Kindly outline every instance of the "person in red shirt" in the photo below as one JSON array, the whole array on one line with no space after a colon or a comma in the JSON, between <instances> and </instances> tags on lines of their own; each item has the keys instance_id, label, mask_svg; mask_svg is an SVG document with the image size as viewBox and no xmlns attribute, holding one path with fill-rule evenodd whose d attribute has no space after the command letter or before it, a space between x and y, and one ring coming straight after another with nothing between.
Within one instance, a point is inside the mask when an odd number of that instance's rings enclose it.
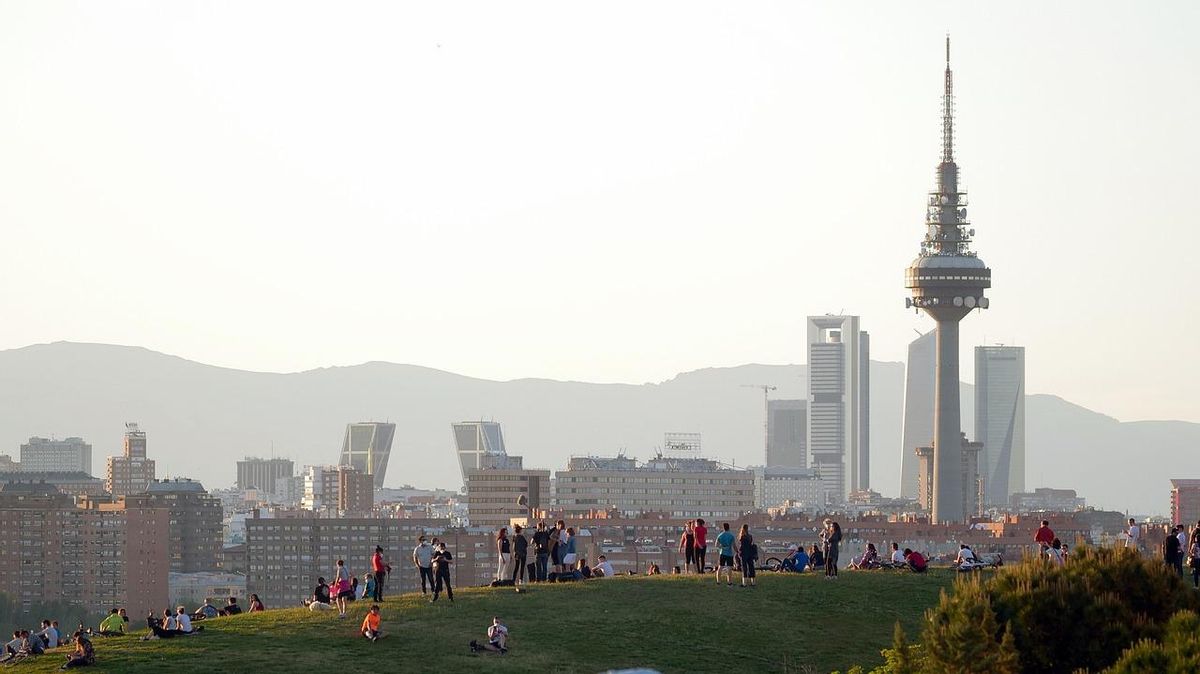
<instances>
[{"instance_id":1,"label":"person in red shirt","mask_svg":"<svg viewBox=\"0 0 1200 674\"><path fill-rule=\"evenodd\" d=\"M377 546L371 560L371 566L375 579L374 590L372 598L375 602L383 602L383 582L390 568L384 561L381 547Z\"/></svg>"},{"instance_id":2,"label":"person in red shirt","mask_svg":"<svg viewBox=\"0 0 1200 674\"><path fill-rule=\"evenodd\" d=\"M703 519L696 519L694 529L695 565L698 573L703 574L705 571L705 557L707 545L707 530Z\"/></svg>"},{"instance_id":3,"label":"person in red shirt","mask_svg":"<svg viewBox=\"0 0 1200 674\"><path fill-rule=\"evenodd\" d=\"M1039 529L1035 532L1034 541L1039 544L1042 550L1051 546L1055 538L1055 534L1050 528L1047 520L1043 520Z\"/></svg>"},{"instance_id":4,"label":"person in red shirt","mask_svg":"<svg viewBox=\"0 0 1200 674\"><path fill-rule=\"evenodd\" d=\"M927 563L922 554L907 548L904 551L904 558L912 571L918 573L924 573L927 569Z\"/></svg>"}]
</instances>

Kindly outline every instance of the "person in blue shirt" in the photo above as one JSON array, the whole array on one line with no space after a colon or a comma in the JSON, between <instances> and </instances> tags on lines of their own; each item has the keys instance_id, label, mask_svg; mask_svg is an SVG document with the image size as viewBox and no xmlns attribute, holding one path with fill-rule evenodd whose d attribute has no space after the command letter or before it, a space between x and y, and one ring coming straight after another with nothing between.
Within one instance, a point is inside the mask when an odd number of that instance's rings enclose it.
<instances>
[{"instance_id":1,"label":"person in blue shirt","mask_svg":"<svg viewBox=\"0 0 1200 674\"><path fill-rule=\"evenodd\" d=\"M783 561L782 570L787 571L802 572L806 571L809 564L809 557L803 546L799 546Z\"/></svg>"},{"instance_id":2,"label":"person in blue shirt","mask_svg":"<svg viewBox=\"0 0 1200 674\"><path fill-rule=\"evenodd\" d=\"M722 532L716 537L716 542L719 552L719 558L717 575L717 583L719 584L721 580L721 574L726 572L726 581L728 586L732 586L732 578L734 571L734 550L735 536L730 530L728 522L722 524Z\"/></svg>"}]
</instances>

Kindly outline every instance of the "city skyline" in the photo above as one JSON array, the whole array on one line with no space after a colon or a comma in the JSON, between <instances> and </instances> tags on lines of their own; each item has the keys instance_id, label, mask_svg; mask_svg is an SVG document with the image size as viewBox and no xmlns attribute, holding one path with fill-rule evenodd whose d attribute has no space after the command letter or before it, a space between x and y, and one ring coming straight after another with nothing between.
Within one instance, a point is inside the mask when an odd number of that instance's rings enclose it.
<instances>
[{"instance_id":1,"label":"city skyline","mask_svg":"<svg viewBox=\"0 0 1200 674\"><path fill-rule=\"evenodd\" d=\"M479 8L479 23L451 21L440 7L397 13L369 23L297 9L274 59L259 50L259 27L273 25L261 8L147 15L117 5L69 22L55 3L39 3L18 14L0 7L0 88L23 103L0 111L0 173L12 195L0 208L6 231L0 262L22 290L0 296L0 309L10 320L0 348L60 340L136 344L223 366L281 373L374 360L415 363L492 379L531 377L593 381L662 381L681 371L751 362L801 363L802 322L776 310L802 297L806 313L845 312L870 322L876 358L901 361L911 328L929 329L929 321L896 312L891 250L912 244L906 226L925 186L937 120L926 97L945 30L957 36L956 68L967 76L958 112L967 182L980 209L981 244L1002 275L996 302L1022 308L1021 316L988 316L963 327L964 344L1021 343L1029 347L1028 390L1055 393L1123 419L1200 419L1188 394L1200 364L1176 361L1200 317L1143 288L1195 285L1197 270L1179 257L1199 243L1191 201L1142 199L1141 193L1184 193L1196 180L1195 156L1200 93L1189 69L1200 55L1185 28L1200 10L1183 2L1159 13L1112 5L1108 12L1082 12L1072 3L1040 8L1044 21L1030 22L1018 8L882 6L864 18L849 8L770 5L734 14L657 7L634 26L603 16L594 35L568 39L546 27L559 14ZM1039 267L1092 285L1066 316L1044 292ZM1150 221L1173 243L1151 258L1128 255L1121 233ZM1131 323L1159 325L1165 347L1146 354L1128 340L1097 340ZM580 251L543 254L564 230L605 232ZM364 266L356 253L362 240L391 253L385 264ZM659 38L683 16L689 31L668 51ZM292 37L310 32L328 38L319 56ZM214 56L204 36L229 30L228 49ZM377 326L369 332L336 330L347 322ZM45 51L49 31L69 48ZM685 323L694 337L681 343L674 328ZM489 340L475 339L477 325L489 325Z\"/></svg>"}]
</instances>

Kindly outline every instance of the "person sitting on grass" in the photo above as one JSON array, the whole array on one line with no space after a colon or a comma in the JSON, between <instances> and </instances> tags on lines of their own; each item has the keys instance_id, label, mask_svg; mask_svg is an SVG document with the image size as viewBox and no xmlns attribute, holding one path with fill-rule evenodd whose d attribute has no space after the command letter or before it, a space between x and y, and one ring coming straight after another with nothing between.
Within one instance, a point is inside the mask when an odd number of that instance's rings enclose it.
<instances>
[{"instance_id":1,"label":"person sitting on grass","mask_svg":"<svg viewBox=\"0 0 1200 674\"><path fill-rule=\"evenodd\" d=\"M178 606L176 609L176 615L174 620L178 635L191 635L202 628L194 628L184 606Z\"/></svg>"},{"instance_id":2,"label":"person sitting on grass","mask_svg":"<svg viewBox=\"0 0 1200 674\"><path fill-rule=\"evenodd\" d=\"M586 558L579 558L577 562L576 569L583 579L589 579L593 576L591 568L588 564Z\"/></svg>"},{"instance_id":3,"label":"person sitting on grass","mask_svg":"<svg viewBox=\"0 0 1200 674\"><path fill-rule=\"evenodd\" d=\"M361 634L366 638L375 643L381 637L380 626L381 621L380 614L380 609L378 605L374 603L370 608L362 623L360 630Z\"/></svg>"},{"instance_id":4,"label":"person sitting on grass","mask_svg":"<svg viewBox=\"0 0 1200 674\"><path fill-rule=\"evenodd\" d=\"M265 607L258 595L252 593L250 596L250 600L249 613L265 611Z\"/></svg>"},{"instance_id":5,"label":"person sitting on grass","mask_svg":"<svg viewBox=\"0 0 1200 674\"><path fill-rule=\"evenodd\" d=\"M648 568L647 574L648 576L661 575L661 571L659 566L655 563L651 563Z\"/></svg>"},{"instance_id":6,"label":"person sitting on grass","mask_svg":"<svg viewBox=\"0 0 1200 674\"><path fill-rule=\"evenodd\" d=\"M978 561L972 549L967 544L961 544L954 563L960 571L972 570Z\"/></svg>"},{"instance_id":7,"label":"person sitting on grass","mask_svg":"<svg viewBox=\"0 0 1200 674\"><path fill-rule=\"evenodd\" d=\"M890 560L893 566L903 566L906 562L903 552L899 548L898 542L892 542L891 547L892 551Z\"/></svg>"},{"instance_id":8,"label":"person sitting on grass","mask_svg":"<svg viewBox=\"0 0 1200 674\"><path fill-rule=\"evenodd\" d=\"M60 638L58 631L54 624L48 619L44 619L41 623L42 630L34 634L42 641L43 648L49 649L58 647Z\"/></svg>"},{"instance_id":9,"label":"person sitting on grass","mask_svg":"<svg viewBox=\"0 0 1200 674\"><path fill-rule=\"evenodd\" d=\"M819 570L823 570L825 565L823 551L815 544L810 548L809 557L809 569L814 571Z\"/></svg>"},{"instance_id":10,"label":"person sitting on grass","mask_svg":"<svg viewBox=\"0 0 1200 674\"><path fill-rule=\"evenodd\" d=\"M95 655L94 648L90 640L84 632L81 630L74 633L75 649L72 654L67 655L67 660L60 669L64 670L77 667L90 666L95 663Z\"/></svg>"},{"instance_id":11,"label":"person sitting on grass","mask_svg":"<svg viewBox=\"0 0 1200 674\"><path fill-rule=\"evenodd\" d=\"M120 616L117 608L113 608L108 616L99 624L99 634L102 636L116 636L125 634L125 620Z\"/></svg>"},{"instance_id":12,"label":"person sitting on grass","mask_svg":"<svg viewBox=\"0 0 1200 674\"><path fill-rule=\"evenodd\" d=\"M228 604L221 613L221 615L230 616L242 613L242 608L238 605L236 597L232 596L228 598Z\"/></svg>"},{"instance_id":13,"label":"person sitting on grass","mask_svg":"<svg viewBox=\"0 0 1200 674\"><path fill-rule=\"evenodd\" d=\"M506 654L508 650L507 646L508 630L498 617L494 617L492 625L487 629L488 642L482 645L473 640L470 644L472 652L486 651L495 652L502 654Z\"/></svg>"},{"instance_id":14,"label":"person sitting on grass","mask_svg":"<svg viewBox=\"0 0 1200 674\"><path fill-rule=\"evenodd\" d=\"M924 573L928 567L928 563L922 554L905 547L904 554L904 558L908 566L913 572L920 573Z\"/></svg>"},{"instance_id":15,"label":"person sitting on grass","mask_svg":"<svg viewBox=\"0 0 1200 674\"><path fill-rule=\"evenodd\" d=\"M149 612L147 618L147 625L152 633L142 637L143 642L154 638L163 639L172 638L178 634L178 627L173 615L169 609L165 609L161 619L156 618L153 611Z\"/></svg>"},{"instance_id":16,"label":"person sitting on grass","mask_svg":"<svg viewBox=\"0 0 1200 674\"><path fill-rule=\"evenodd\" d=\"M192 616L192 620L203 620L217 617L219 614L218 608L212 606L210 598L206 598L203 605L194 612Z\"/></svg>"},{"instance_id":17,"label":"person sitting on grass","mask_svg":"<svg viewBox=\"0 0 1200 674\"><path fill-rule=\"evenodd\" d=\"M319 577L317 585L311 598L306 604L307 608L311 611L329 610L332 608L330 599L331 597L331 590L324 577Z\"/></svg>"},{"instance_id":18,"label":"person sitting on grass","mask_svg":"<svg viewBox=\"0 0 1200 674\"><path fill-rule=\"evenodd\" d=\"M873 543L868 542L862 555L857 559L853 560L849 567L852 569L871 569L879 566L878 552Z\"/></svg>"},{"instance_id":19,"label":"person sitting on grass","mask_svg":"<svg viewBox=\"0 0 1200 674\"><path fill-rule=\"evenodd\" d=\"M598 559L598 563L593 570L593 575L597 577L611 577L617 574L611 564L607 560L605 555L599 555Z\"/></svg>"},{"instance_id":20,"label":"person sitting on grass","mask_svg":"<svg viewBox=\"0 0 1200 674\"><path fill-rule=\"evenodd\" d=\"M809 562L809 556L806 552L803 546L795 546L787 557L783 561L780 569L784 571L801 572L806 572Z\"/></svg>"}]
</instances>

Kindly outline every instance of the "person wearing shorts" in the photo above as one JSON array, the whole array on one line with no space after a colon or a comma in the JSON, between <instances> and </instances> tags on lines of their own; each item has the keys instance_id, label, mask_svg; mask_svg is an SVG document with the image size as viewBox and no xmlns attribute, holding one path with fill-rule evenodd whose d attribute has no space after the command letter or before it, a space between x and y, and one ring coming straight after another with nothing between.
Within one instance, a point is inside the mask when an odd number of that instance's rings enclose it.
<instances>
[{"instance_id":1,"label":"person wearing shorts","mask_svg":"<svg viewBox=\"0 0 1200 674\"><path fill-rule=\"evenodd\" d=\"M690 572L694 567L695 555L695 537L692 520L685 523L679 544L679 552L684 555L685 560L684 573Z\"/></svg>"},{"instance_id":2,"label":"person wearing shorts","mask_svg":"<svg viewBox=\"0 0 1200 674\"><path fill-rule=\"evenodd\" d=\"M717 583L720 584L722 571L726 574L726 580L727 586L732 586L732 578L734 570L734 546L736 538L730 530L728 522L722 524L722 532L717 536L716 542L719 552L719 560L717 574Z\"/></svg>"}]
</instances>

